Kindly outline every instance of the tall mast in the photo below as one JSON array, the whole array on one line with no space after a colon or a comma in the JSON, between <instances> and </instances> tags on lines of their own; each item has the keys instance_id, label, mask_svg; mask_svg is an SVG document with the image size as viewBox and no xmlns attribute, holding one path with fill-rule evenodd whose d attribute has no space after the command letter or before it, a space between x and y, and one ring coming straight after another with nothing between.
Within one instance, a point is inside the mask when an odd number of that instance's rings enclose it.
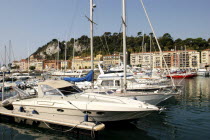
<instances>
[{"instance_id":1,"label":"tall mast","mask_svg":"<svg viewBox=\"0 0 210 140\"><path fill-rule=\"evenodd\" d=\"M152 46L152 34L150 34L150 68L152 73L152 63L153 65L152 60L152 54L151 50ZM152 74L151 75L152 77Z\"/></svg>"},{"instance_id":2,"label":"tall mast","mask_svg":"<svg viewBox=\"0 0 210 140\"><path fill-rule=\"evenodd\" d=\"M91 56L91 68L92 72L94 69L94 65L93 62L94 64L93 51L93 9L95 5L93 5L93 0L90 0L90 42ZM91 84L92 90L94 86L94 84L93 79L95 78L92 78Z\"/></svg>"},{"instance_id":3,"label":"tall mast","mask_svg":"<svg viewBox=\"0 0 210 140\"><path fill-rule=\"evenodd\" d=\"M93 63L94 59L93 61L93 0L90 0L90 42L91 56L91 70L94 70Z\"/></svg>"},{"instance_id":4,"label":"tall mast","mask_svg":"<svg viewBox=\"0 0 210 140\"><path fill-rule=\"evenodd\" d=\"M185 72L187 68L186 65L186 60L187 62L186 57L187 52L186 49L186 44L185 47Z\"/></svg>"},{"instance_id":5,"label":"tall mast","mask_svg":"<svg viewBox=\"0 0 210 140\"><path fill-rule=\"evenodd\" d=\"M66 72L67 66L67 59L66 61L67 53L67 41L65 44L65 64L64 62L65 66L64 64L65 70L63 71ZM66 73L64 73L64 74L65 74Z\"/></svg>"},{"instance_id":6,"label":"tall mast","mask_svg":"<svg viewBox=\"0 0 210 140\"><path fill-rule=\"evenodd\" d=\"M10 65L8 65L10 70L11 64L10 66L11 61L11 40L9 40L9 51L8 56L9 54L9 60L8 64Z\"/></svg>"},{"instance_id":7,"label":"tall mast","mask_svg":"<svg viewBox=\"0 0 210 140\"><path fill-rule=\"evenodd\" d=\"M74 62L75 64L74 59L74 53L75 41L75 37L74 39L73 52L73 57L72 62L73 60L72 65L72 70L74 70Z\"/></svg>"},{"instance_id":8,"label":"tall mast","mask_svg":"<svg viewBox=\"0 0 210 140\"><path fill-rule=\"evenodd\" d=\"M59 39L58 41L58 48L57 61L57 72L59 69Z\"/></svg>"},{"instance_id":9,"label":"tall mast","mask_svg":"<svg viewBox=\"0 0 210 140\"><path fill-rule=\"evenodd\" d=\"M29 73L30 63L30 56L29 49L29 45L28 47L28 75L29 77Z\"/></svg>"},{"instance_id":10,"label":"tall mast","mask_svg":"<svg viewBox=\"0 0 210 140\"><path fill-rule=\"evenodd\" d=\"M6 67L6 45L5 47L5 51L4 58L5 56L4 61Z\"/></svg>"},{"instance_id":11,"label":"tall mast","mask_svg":"<svg viewBox=\"0 0 210 140\"><path fill-rule=\"evenodd\" d=\"M123 22L122 20L123 24L123 54L124 68L124 84L123 88L125 94L126 93L127 83L126 78L127 66L126 51L126 7L125 3L126 5L126 0L122 0L122 13L123 11L122 16L122 18Z\"/></svg>"},{"instance_id":12,"label":"tall mast","mask_svg":"<svg viewBox=\"0 0 210 140\"><path fill-rule=\"evenodd\" d=\"M177 57L176 46L175 47L175 69L177 69Z\"/></svg>"}]
</instances>

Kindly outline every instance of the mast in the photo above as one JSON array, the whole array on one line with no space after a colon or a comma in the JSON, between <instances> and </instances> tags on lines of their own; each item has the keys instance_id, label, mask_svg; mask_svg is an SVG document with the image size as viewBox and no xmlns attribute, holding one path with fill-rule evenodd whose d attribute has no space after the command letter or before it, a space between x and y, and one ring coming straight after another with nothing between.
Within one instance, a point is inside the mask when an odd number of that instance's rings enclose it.
<instances>
[{"instance_id":1,"label":"mast","mask_svg":"<svg viewBox=\"0 0 210 140\"><path fill-rule=\"evenodd\" d=\"M125 94L126 93L127 85L126 77L127 67L126 51L126 7L125 3L126 5L126 0L122 0L122 13L123 11L122 16L122 18L123 22L122 20L123 24L123 54L124 68L124 84L123 88Z\"/></svg>"},{"instance_id":2,"label":"mast","mask_svg":"<svg viewBox=\"0 0 210 140\"><path fill-rule=\"evenodd\" d=\"M29 58L30 60L29 49L29 45L28 47L28 77L29 75L29 71L30 65L30 61Z\"/></svg>"},{"instance_id":3,"label":"mast","mask_svg":"<svg viewBox=\"0 0 210 140\"><path fill-rule=\"evenodd\" d=\"M57 72L59 69L59 39L58 41L58 48L57 61Z\"/></svg>"},{"instance_id":4,"label":"mast","mask_svg":"<svg viewBox=\"0 0 210 140\"><path fill-rule=\"evenodd\" d=\"M152 35L150 33L150 63L151 75L152 77L152 55L151 51L152 45Z\"/></svg>"},{"instance_id":5,"label":"mast","mask_svg":"<svg viewBox=\"0 0 210 140\"><path fill-rule=\"evenodd\" d=\"M93 5L93 0L90 0L90 42L91 56L91 70L93 71L94 70L94 66L93 61L94 63L93 52L93 9L95 5ZM93 90L94 85L93 80L93 79L92 77L91 86Z\"/></svg>"},{"instance_id":6,"label":"mast","mask_svg":"<svg viewBox=\"0 0 210 140\"><path fill-rule=\"evenodd\" d=\"M187 70L186 65L186 53L187 55L186 48L186 44L185 47L185 69L186 73L187 71L186 68Z\"/></svg>"},{"instance_id":7,"label":"mast","mask_svg":"<svg viewBox=\"0 0 210 140\"><path fill-rule=\"evenodd\" d=\"M144 49L144 32L143 30L143 34L142 45L142 53L143 55ZM142 56L142 57L143 57L144 56ZM142 60L143 60L143 59L142 58Z\"/></svg>"},{"instance_id":8,"label":"mast","mask_svg":"<svg viewBox=\"0 0 210 140\"><path fill-rule=\"evenodd\" d=\"M65 63L64 68L65 66L64 74L64 76L66 71L67 65L67 59L66 61L67 53L67 41L65 44Z\"/></svg>"},{"instance_id":9,"label":"mast","mask_svg":"<svg viewBox=\"0 0 210 140\"><path fill-rule=\"evenodd\" d=\"M74 53L75 41L75 37L74 39L73 52L73 56L72 54L73 57L72 62L73 60L72 65L72 70L74 70L74 62L75 64L74 59Z\"/></svg>"},{"instance_id":10,"label":"mast","mask_svg":"<svg viewBox=\"0 0 210 140\"><path fill-rule=\"evenodd\" d=\"M5 53L4 58L5 56L4 60L5 66L6 68L6 45L5 47Z\"/></svg>"},{"instance_id":11,"label":"mast","mask_svg":"<svg viewBox=\"0 0 210 140\"><path fill-rule=\"evenodd\" d=\"M9 51L8 56L9 54L9 59L8 66L10 70L11 66L11 64L10 66L11 62L11 40L9 40Z\"/></svg>"},{"instance_id":12,"label":"mast","mask_svg":"<svg viewBox=\"0 0 210 140\"><path fill-rule=\"evenodd\" d=\"M175 68L177 71L177 57L176 46L175 47Z\"/></svg>"}]
</instances>

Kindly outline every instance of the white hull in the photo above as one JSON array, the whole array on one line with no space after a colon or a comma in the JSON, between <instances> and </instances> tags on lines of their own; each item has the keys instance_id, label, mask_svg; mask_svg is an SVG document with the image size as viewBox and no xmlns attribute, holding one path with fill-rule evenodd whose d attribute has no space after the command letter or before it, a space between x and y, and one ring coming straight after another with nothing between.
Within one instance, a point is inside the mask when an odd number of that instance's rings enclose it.
<instances>
[{"instance_id":1,"label":"white hull","mask_svg":"<svg viewBox=\"0 0 210 140\"><path fill-rule=\"evenodd\" d=\"M38 83L38 97L33 96L30 98L19 100L11 101L13 108L13 112L19 112L25 114L32 115L34 112L38 116L42 117L46 117L55 121L60 121L67 122L70 120L82 122L88 113L89 121L98 121L102 122L111 121L116 121L136 119L143 117L154 111L159 111L159 108L153 105L143 103L143 102L121 97L103 95L92 93L84 93L79 91L79 89L68 82L60 80L52 80ZM6 101L10 103L9 99ZM62 95L65 94L66 96Z\"/></svg>"},{"instance_id":2,"label":"white hull","mask_svg":"<svg viewBox=\"0 0 210 140\"><path fill-rule=\"evenodd\" d=\"M210 72L206 72L208 71L204 72L197 72L197 75L200 76L209 76L210 74Z\"/></svg>"},{"instance_id":3,"label":"white hull","mask_svg":"<svg viewBox=\"0 0 210 140\"><path fill-rule=\"evenodd\" d=\"M128 111L130 112L124 111L104 111L100 110L96 111L92 110L93 111L87 110L89 111L84 110L72 109L65 109L57 108L46 106L24 106L24 108L25 112L19 112L20 108L23 105L15 105L14 108L14 110L20 114L35 115L31 113L33 112L31 111L36 110L39 114L35 116L37 116L41 117L46 116L52 120L56 121L60 121L67 122L72 121L72 120L81 122L85 120L84 119L86 112L88 112L88 121L93 122L93 121L104 122L108 122L126 120L131 120L140 118L145 116L151 113L151 111L140 111L142 112L136 111ZM61 110L64 112L62 112L57 110Z\"/></svg>"}]
</instances>

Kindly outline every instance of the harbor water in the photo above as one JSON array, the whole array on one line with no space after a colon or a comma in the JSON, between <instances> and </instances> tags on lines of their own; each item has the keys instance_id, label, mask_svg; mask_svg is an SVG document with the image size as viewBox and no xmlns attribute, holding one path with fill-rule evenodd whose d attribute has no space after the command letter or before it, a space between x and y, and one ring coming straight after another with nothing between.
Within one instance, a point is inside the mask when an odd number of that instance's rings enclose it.
<instances>
[{"instance_id":1,"label":"harbor water","mask_svg":"<svg viewBox=\"0 0 210 140\"><path fill-rule=\"evenodd\" d=\"M147 139L171 139L183 140L190 139L195 140L200 139L204 140L206 139L210 139L210 77L196 77L192 79L184 79L181 83L184 87L182 94L168 100L159 106L163 106L167 109L160 113L154 113L144 118L134 121L131 123L126 123L108 124L105 129L99 133L98 139L107 140L114 140L118 139L122 140ZM39 139L87 139L81 136L75 138L74 135L69 135L69 132L67 133L51 130L53 129L40 128L33 126L15 123L11 123L8 121L0 121L0 140L15 140L22 139L20 140ZM180 82L180 80L177 80L176 83Z\"/></svg>"}]
</instances>

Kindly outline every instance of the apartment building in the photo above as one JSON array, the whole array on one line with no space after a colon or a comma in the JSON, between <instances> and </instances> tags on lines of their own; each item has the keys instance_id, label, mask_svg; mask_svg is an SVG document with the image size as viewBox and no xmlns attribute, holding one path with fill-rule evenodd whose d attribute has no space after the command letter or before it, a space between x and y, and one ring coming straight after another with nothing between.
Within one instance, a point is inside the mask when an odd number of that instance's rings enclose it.
<instances>
[{"instance_id":1,"label":"apartment building","mask_svg":"<svg viewBox=\"0 0 210 140\"><path fill-rule=\"evenodd\" d=\"M141 65L141 67L148 68L153 67L153 62L152 64L154 53L150 53L144 52L145 53L140 52L142 53L132 53L130 56L130 64L133 66L137 66Z\"/></svg>"},{"instance_id":2,"label":"apartment building","mask_svg":"<svg viewBox=\"0 0 210 140\"><path fill-rule=\"evenodd\" d=\"M198 69L200 66L200 53L194 50L188 50L184 51L180 50L176 51L172 50L173 51L163 51L161 55L160 52L155 52L147 53L149 52L143 53L132 53L130 58L130 62L132 66L139 66L139 65L144 68L153 68L166 69L168 65L168 68L173 69L187 69L191 68L194 69ZM167 66L166 65L167 63Z\"/></svg>"},{"instance_id":3,"label":"apartment building","mask_svg":"<svg viewBox=\"0 0 210 140\"><path fill-rule=\"evenodd\" d=\"M201 51L201 67L203 68L208 65L210 65L210 49L206 49L206 50Z\"/></svg>"},{"instance_id":4,"label":"apartment building","mask_svg":"<svg viewBox=\"0 0 210 140\"><path fill-rule=\"evenodd\" d=\"M110 66L115 66L119 64L120 64L120 63L123 59L122 54L120 53L118 54L116 54L103 56L103 65L107 67Z\"/></svg>"},{"instance_id":5,"label":"apartment building","mask_svg":"<svg viewBox=\"0 0 210 140\"><path fill-rule=\"evenodd\" d=\"M74 69L90 69L91 67L91 60L90 56L86 57L80 57L79 56L75 57L72 61L72 67L74 67ZM93 63L95 69L96 68L98 67L98 62L99 64L101 60L102 62L102 57L103 59L102 55L98 54L100 55L96 55L98 56L94 57L94 59Z\"/></svg>"}]
</instances>

